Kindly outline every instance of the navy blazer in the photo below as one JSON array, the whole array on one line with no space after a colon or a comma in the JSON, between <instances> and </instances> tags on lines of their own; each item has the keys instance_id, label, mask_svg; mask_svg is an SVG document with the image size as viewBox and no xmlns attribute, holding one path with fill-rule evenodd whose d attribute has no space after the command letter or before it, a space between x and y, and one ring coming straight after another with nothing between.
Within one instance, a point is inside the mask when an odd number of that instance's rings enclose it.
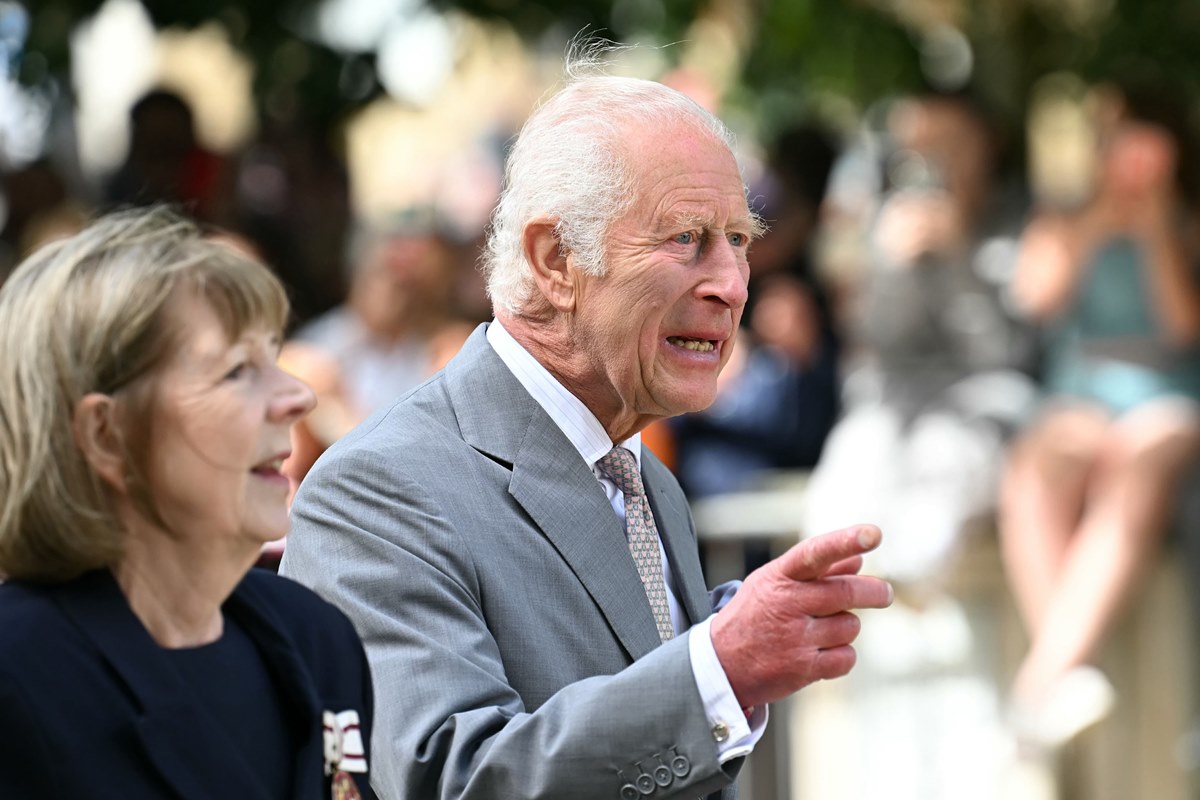
<instances>
[{"instance_id":1,"label":"navy blazer","mask_svg":"<svg viewBox=\"0 0 1200 800\"><path fill-rule=\"evenodd\" d=\"M185 680L135 616L110 572L100 570L65 584L47 585L13 582L0 585L0 798L196 798L268 798L248 766L231 749L234 745L202 707ZM223 612L236 620L253 640L278 685L289 725L296 726L303 743L295 761L293 797L307 800L330 796L330 780L324 773L323 712L358 711L364 747L369 748L372 714L372 692L368 665L358 636L344 614L295 582L261 570L251 570L223 606ZM364 798L371 797L366 774L354 774Z\"/></svg>"}]
</instances>

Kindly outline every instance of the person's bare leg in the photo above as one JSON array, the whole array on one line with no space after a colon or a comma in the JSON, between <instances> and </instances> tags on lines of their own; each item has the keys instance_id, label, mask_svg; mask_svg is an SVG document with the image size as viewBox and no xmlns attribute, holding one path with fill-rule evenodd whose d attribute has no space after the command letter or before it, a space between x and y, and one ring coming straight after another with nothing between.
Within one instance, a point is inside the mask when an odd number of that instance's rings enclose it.
<instances>
[{"instance_id":1,"label":"person's bare leg","mask_svg":"<svg viewBox=\"0 0 1200 800\"><path fill-rule=\"evenodd\" d=\"M1058 582L1069 545L1082 517L1088 477L1101 446L1109 420L1104 412L1090 405L1054 409L1014 445L1009 455L999 499L999 536L1008 581L1020 614L1031 637L1037 632Z\"/></svg>"},{"instance_id":2,"label":"person's bare leg","mask_svg":"<svg viewBox=\"0 0 1200 800\"><path fill-rule=\"evenodd\" d=\"M1200 454L1200 424L1194 416L1167 405L1136 410L1115 424L1098 465L1087 499L1087 510L1077 534L1069 544L1059 578L1014 685L1014 696L1034 700L1045 694L1062 675L1091 659L1111 624L1158 553L1179 480Z\"/></svg>"}]
</instances>

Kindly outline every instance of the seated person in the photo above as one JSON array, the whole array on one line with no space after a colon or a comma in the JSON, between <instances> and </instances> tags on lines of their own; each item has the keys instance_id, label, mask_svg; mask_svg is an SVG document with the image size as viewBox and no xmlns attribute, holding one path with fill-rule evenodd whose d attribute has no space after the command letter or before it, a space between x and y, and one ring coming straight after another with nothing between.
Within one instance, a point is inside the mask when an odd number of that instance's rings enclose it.
<instances>
[{"instance_id":1,"label":"seated person","mask_svg":"<svg viewBox=\"0 0 1200 800\"><path fill-rule=\"evenodd\" d=\"M1106 714L1114 702L1114 689L1090 663L1117 615L1133 594L1159 551L1180 481L1200 455L1200 284L1188 146L1192 137L1174 100L1138 90L1101 94L1112 117L1099 120L1100 154L1093 195L1084 207L1072 213L1046 211L1033 219L1025 231L1014 284L1014 297L1025 312L1045 324L1051 339L1044 375L1046 398L1042 411L1014 445L1002 489L1000 527L1008 578L1031 641L1012 686L1012 717L1018 739L1031 747L1054 749Z\"/></svg>"}]
</instances>

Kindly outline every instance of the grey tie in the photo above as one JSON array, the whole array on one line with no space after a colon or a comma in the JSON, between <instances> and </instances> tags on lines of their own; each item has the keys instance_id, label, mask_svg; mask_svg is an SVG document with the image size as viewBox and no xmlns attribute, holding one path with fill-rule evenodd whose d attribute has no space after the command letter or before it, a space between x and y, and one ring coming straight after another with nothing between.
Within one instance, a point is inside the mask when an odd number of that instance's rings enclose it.
<instances>
[{"instance_id":1,"label":"grey tie","mask_svg":"<svg viewBox=\"0 0 1200 800\"><path fill-rule=\"evenodd\" d=\"M612 448L598 463L599 468L624 494L626 527L629 548L646 592L659 634L663 641L671 639L674 634L663 573L657 528L645 492L641 476L633 452L620 446Z\"/></svg>"}]
</instances>

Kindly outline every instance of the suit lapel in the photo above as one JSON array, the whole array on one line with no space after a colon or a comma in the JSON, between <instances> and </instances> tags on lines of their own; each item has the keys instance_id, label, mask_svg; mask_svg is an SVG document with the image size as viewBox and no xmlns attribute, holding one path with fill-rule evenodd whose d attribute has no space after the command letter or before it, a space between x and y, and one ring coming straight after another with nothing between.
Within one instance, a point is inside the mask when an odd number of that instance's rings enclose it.
<instances>
[{"instance_id":1,"label":"suit lapel","mask_svg":"<svg viewBox=\"0 0 1200 800\"><path fill-rule=\"evenodd\" d=\"M687 508L679 504L667 487L673 486L675 482L669 471L648 449L643 448L642 463L643 480L658 529L674 578L680 601L693 625L705 619L712 613L700 561L694 531Z\"/></svg>"},{"instance_id":2,"label":"suit lapel","mask_svg":"<svg viewBox=\"0 0 1200 800\"><path fill-rule=\"evenodd\" d=\"M543 414L530 425L525 444L515 463L510 493L538 524L594 600L631 658L638 659L661 644L645 592L630 553L621 524L594 475L553 422Z\"/></svg>"},{"instance_id":3,"label":"suit lapel","mask_svg":"<svg viewBox=\"0 0 1200 800\"><path fill-rule=\"evenodd\" d=\"M640 658L661 643L620 523L597 480L568 439L514 377L486 340L485 325L478 327L446 370L448 390L465 442L491 457L512 467L509 494L526 511L585 588L631 659Z\"/></svg>"},{"instance_id":4,"label":"suit lapel","mask_svg":"<svg viewBox=\"0 0 1200 800\"><path fill-rule=\"evenodd\" d=\"M133 721L134 733L151 762L182 797L198 799L224 796L231 786L239 786L239 798L267 798L253 771L246 765L223 732L195 700L191 689L135 616L110 573L101 570L75 581L60 597L60 605L85 636L93 642L131 692L142 714Z\"/></svg>"}]
</instances>

